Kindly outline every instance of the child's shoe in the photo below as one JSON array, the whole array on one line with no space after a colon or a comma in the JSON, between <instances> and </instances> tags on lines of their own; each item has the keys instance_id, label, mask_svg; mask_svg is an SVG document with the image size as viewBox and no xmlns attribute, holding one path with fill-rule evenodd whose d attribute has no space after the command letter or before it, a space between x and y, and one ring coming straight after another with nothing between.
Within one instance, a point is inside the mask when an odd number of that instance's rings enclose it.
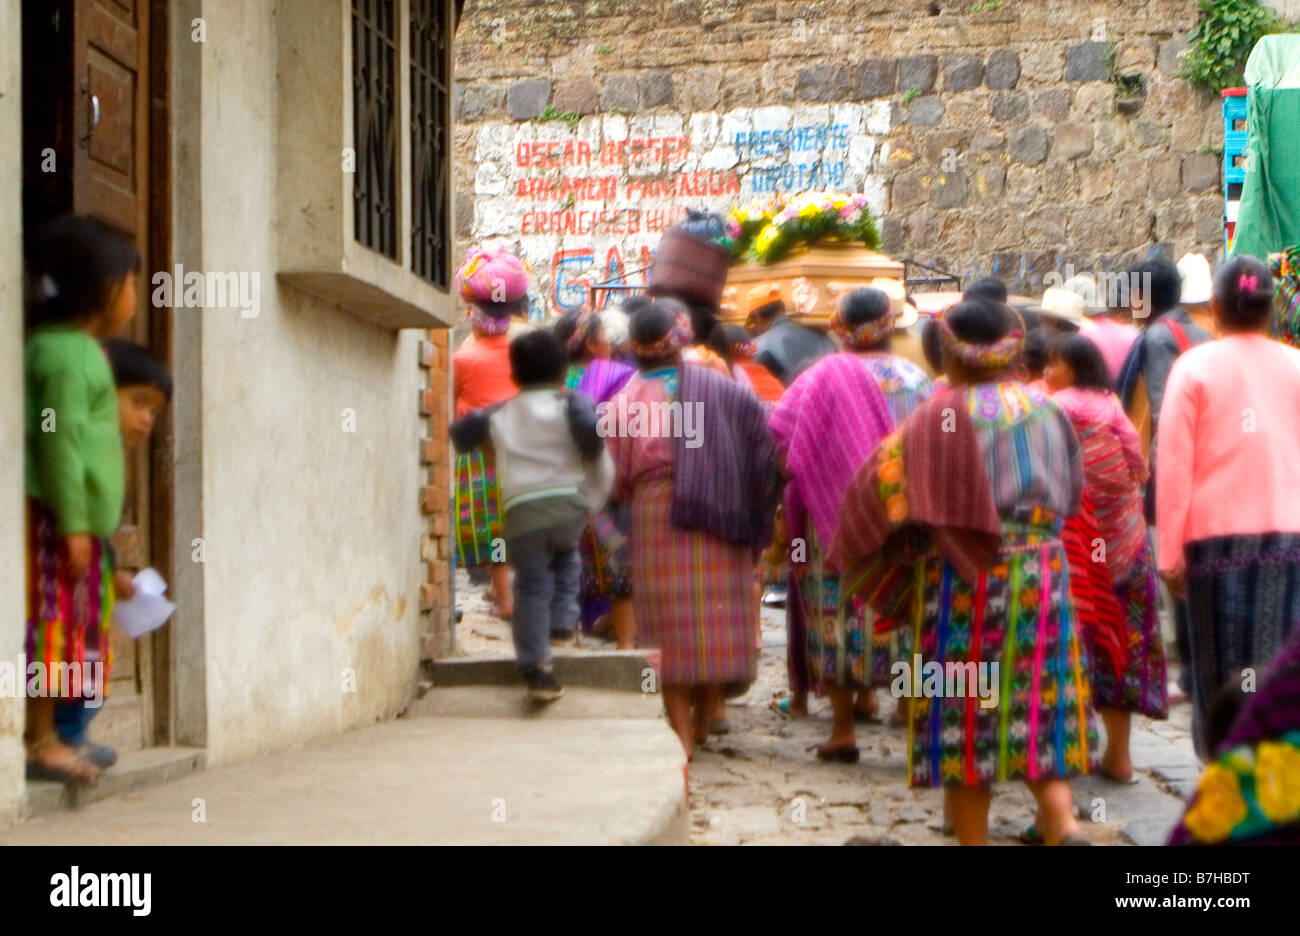
<instances>
[{"instance_id":1,"label":"child's shoe","mask_svg":"<svg viewBox=\"0 0 1300 936\"><path fill-rule=\"evenodd\" d=\"M562 697L564 690L555 678L551 669L544 669L540 667L532 667L524 672L524 678L528 687L528 698L534 702L547 703L555 701Z\"/></svg>"}]
</instances>

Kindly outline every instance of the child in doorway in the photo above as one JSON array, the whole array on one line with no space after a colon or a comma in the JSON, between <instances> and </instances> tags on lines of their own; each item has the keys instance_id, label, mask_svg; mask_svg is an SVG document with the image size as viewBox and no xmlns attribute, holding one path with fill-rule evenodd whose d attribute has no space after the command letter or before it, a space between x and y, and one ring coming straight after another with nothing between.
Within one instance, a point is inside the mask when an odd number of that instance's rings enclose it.
<instances>
[{"instance_id":1,"label":"child in doorway","mask_svg":"<svg viewBox=\"0 0 1300 936\"><path fill-rule=\"evenodd\" d=\"M30 329L24 351L26 422L25 488L27 497L28 595L25 647L29 668L45 674L42 691L28 696L25 743L29 778L88 784L98 778L99 768L59 738L54 725L56 701L75 697L101 699L108 675L92 662L107 662L107 626L113 602L111 560L107 539L120 523L126 479L115 387L101 341L122 333L135 312L140 255L131 239L93 218L67 215L50 223L35 239L29 265L32 294Z\"/></svg>"},{"instance_id":2,"label":"child in doorway","mask_svg":"<svg viewBox=\"0 0 1300 936\"><path fill-rule=\"evenodd\" d=\"M116 386L120 433L125 449L131 450L143 445L151 434L158 416L172 396L172 377L163 361L146 348L127 340L114 338L103 343ZM60 740L79 751L82 757L104 770L117 762L117 751L109 745L91 743L87 736L89 724L99 710L79 698L60 702L56 709L55 722ZM135 595L131 572L117 567L113 577L114 598L129 599ZM107 668L111 662L111 650L106 643L98 649Z\"/></svg>"},{"instance_id":3,"label":"child in doorway","mask_svg":"<svg viewBox=\"0 0 1300 936\"><path fill-rule=\"evenodd\" d=\"M613 465L597 429L597 417L593 401L578 392L563 390L568 364L563 344L550 330L537 330L517 336L509 345L511 373L520 393L499 404L470 413L450 425L450 436L459 453L492 444L504 510L503 532L508 560L514 569L514 610L512 628L519 670L534 702L551 702L564 693L553 673L550 646L551 636L572 633L578 621L579 541L591 515L602 508L613 486Z\"/></svg>"}]
</instances>

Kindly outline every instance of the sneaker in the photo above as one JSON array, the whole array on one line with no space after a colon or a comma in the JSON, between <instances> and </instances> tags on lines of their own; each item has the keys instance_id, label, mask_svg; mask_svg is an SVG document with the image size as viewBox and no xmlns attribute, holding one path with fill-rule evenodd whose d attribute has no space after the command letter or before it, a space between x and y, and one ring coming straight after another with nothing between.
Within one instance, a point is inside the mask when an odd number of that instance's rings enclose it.
<instances>
[{"instance_id":1,"label":"sneaker","mask_svg":"<svg viewBox=\"0 0 1300 936\"><path fill-rule=\"evenodd\" d=\"M555 678L551 670L536 667L524 672L524 678L528 687L528 696L531 701L547 703L555 701L562 697L564 690Z\"/></svg>"}]
</instances>

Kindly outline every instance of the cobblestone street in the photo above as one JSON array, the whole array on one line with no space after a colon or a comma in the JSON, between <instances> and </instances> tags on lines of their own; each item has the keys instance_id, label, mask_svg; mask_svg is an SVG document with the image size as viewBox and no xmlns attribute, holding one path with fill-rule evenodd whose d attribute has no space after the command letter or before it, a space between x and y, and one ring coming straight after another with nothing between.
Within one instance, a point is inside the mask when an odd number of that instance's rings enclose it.
<instances>
[{"instance_id":1,"label":"cobblestone street","mask_svg":"<svg viewBox=\"0 0 1300 936\"><path fill-rule=\"evenodd\" d=\"M772 844L955 844L943 831L941 791L908 789L906 783L906 729L884 725L859 725L860 763L852 765L820 763L811 750L829 733L830 713L826 700L810 699L811 715L805 719L786 719L768 707L775 694L786 688L784 610L763 609L763 644L757 681L745 695L727 703L729 734L713 737L697 753L690 770L692 843L713 845ZM1079 778L1072 785L1085 834L1095 845L1161 844L1201 772L1190 740L1188 704L1173 704L1167 723L1135 717L1131 747L1140 782L1127 787L1097 777ZM491 615L481 587L472 585L463 571L457 574L458 605L465 615L457 630L457 649L470 656L510 656L510 626ZM995 787L990 814L990 841L995 844L1018 844L1017 838L1033 821L1034 805L1029 791L1019 783ZM613 649L611 642L584 637L583 648Z\"/></svg>"}]
</instances>

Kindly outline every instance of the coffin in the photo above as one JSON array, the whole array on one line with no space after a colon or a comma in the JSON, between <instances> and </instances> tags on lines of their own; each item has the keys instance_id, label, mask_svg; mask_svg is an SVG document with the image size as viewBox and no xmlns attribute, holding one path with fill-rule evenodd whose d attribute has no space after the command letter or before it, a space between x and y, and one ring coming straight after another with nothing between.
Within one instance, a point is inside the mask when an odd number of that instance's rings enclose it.
<instances>
[{"instance_id":1,"label":"coffin","mask_svg":"<svg viewBox=\"0 0 1300 936\"><path fill-rule=\"evenodd\" d=\"M761 283L776 283L790 316L815 327L826 327L842 292L870 284L872 280L880 277L902 281L904 274L903 264L857 244L820 243L814 246L798 249L785 259L770 265L751 263L733 265L729 270L721 305L721 319L726 322L744 324L744 298L750 289Z\"/></svg>"}]
</instances>

